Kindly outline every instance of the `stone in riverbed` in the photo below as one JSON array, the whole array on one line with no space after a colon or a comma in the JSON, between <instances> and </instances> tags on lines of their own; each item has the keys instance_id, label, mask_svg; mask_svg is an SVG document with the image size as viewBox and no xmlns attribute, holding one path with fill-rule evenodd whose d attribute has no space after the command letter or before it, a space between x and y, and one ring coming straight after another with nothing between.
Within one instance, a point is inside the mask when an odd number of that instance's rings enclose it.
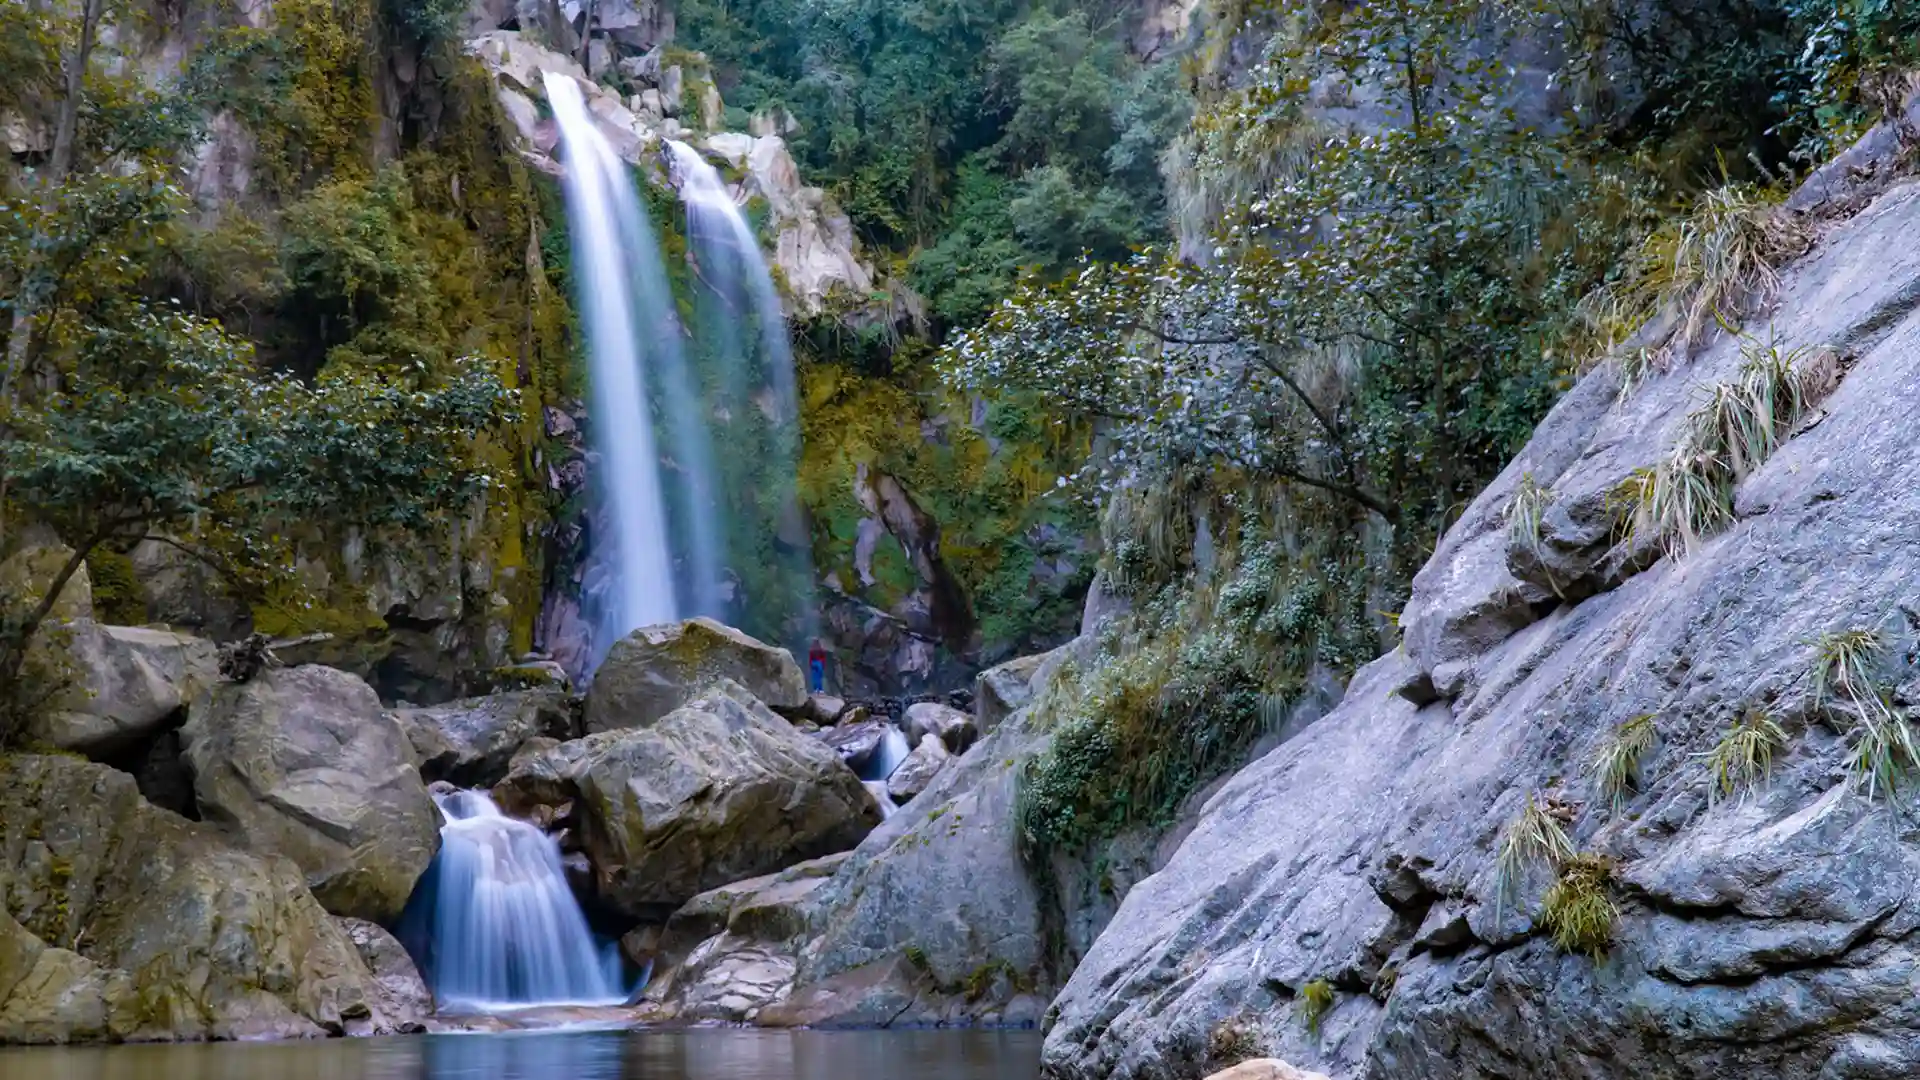
<instances>
[{"instance_id":1,"label":"stone in riverbed","mask_svg":"<svg viewBox=\"0 0 1920 1080\"><path fill-rule=\"evenodd\" d=\"M614 644L595 674L586 702L586 730L589 734L650 725L691 700L718 679L729 679L773 710L795 713L808 705L808 689L798 664L790 653L705 617L678 623L640 628Z\"/></svg>"},{"instance_id":2,"label":"stone in riverbed","mask_svg":"<svg viewBox=\"0 0 1920 1080\"><path fill-rule=\"evenodd\" d=\"M903 727L911 744L918 745L926 734L936 735L953 754L962 754L978 739L979 729L973 717L962 711L936 702L920 702L907 707Z\"/></svg>"},{"instance_id":3,"label":"stone in riverbed","mask_svg":"<svg viewBox=\"0 0 1920 1080\"><path fill-rule=\"evenodd\" d=\"M596 893L603 902L636 918L659 918L703 891L853 847L879 823L879 813L856 777L825 746L799 733L734 682L724 680L646 728L609 731L559 745L520 763L501 787L571 797L581 846L595 867Z\"/></svg>"},{"instance_id":4,"label":"stone in riverbed","mask_svg":"<svg viewBox=\"0 0 1920 1080\"><path fill-rule=\"evenodd\" d=\"M1300 1069L1278 1059L1264 1058L1242 1062L1230 1068L1210 1075L1206 1080L1329 1080L1324 1074Z\"/></svg>"},{"instance_id":5,"label":"stone in riverbed","mask_svg":"<svg viewBox=\"0 0 1920 1080\"><path fill-rule=\"evenodd\" d=\"M416 752L422 777L430 781L447 780L462 786L490 786L504 778L517 751L535 736L562 739L571 734L572 720L565 694L558 690L523 690L472 698L425 708L399 709L394 714Z\"/></svg>"},{"instance_id":6,"label":"stone in riverbed","mask_svg":"<svg viewBox=\"0 0 1920 1080\"><path fill-rule=\"evenodd\" d=\"M0 1042L311 1037L362 1029L386 1032L396 1026L380 1007L366 966L343 930L313 900L293 863L235 850L215 830L154 808L142 799L131 776L65 756L0 755L0 1017Z\"/></svg>"},{"instance_id":7,"label":"stone in riverbed","mask_svg":"<svg viewBox=\"0 0 1920 1080\"><path fill-rule=\"evenodd\" d=\"M386 1018L385 1030L401 1033L414 1033L424 1030L424 1021L435 1011L432 997L411 957L396 938L379 925L364 920L334 917L345 932L371 975L377 1011ZM348 1034L369 1035L379 1030L372 1016L349 1021Z\"/></svg>"},{"instance_id":8,"label":"stone in riverbed","mask_svg":"<svg viewBox=\"0 0 1920 1080\"><path fill-rule=\"evenodd\" d=\"M830 726L838 722L842 715L847 712L847 702L843 698L822 693L809 694L808 711L808 718L822 726Z\"/></svg>"},{"instance_id":9,"label":"stone in riverbed","mask_svg":"<svg viewBox=\"0 0 1920 1080\"><path fill-rule=\"evenodd\" d=\"M397 917L438 847L440 817L412 760L413 752L396 719L382 710L373 690L356 676L322 666L267 670L245 684L223 683L195 701L181 735L185 759L193 774L196 801L203 818L226 829L243 847L259 853L285 856L300 866L320 903L335 914L386 923Z\"/></svg>"},{"instance_id":10,"label":"stone in riverbed","mask_svg":"<svg viewBox=\"0 0 1920 1080\"><path fill-rule=\"evenodd\" d=\"M843 723L835 727L821 729L812 736L835 752L844 763L856 773L862 771L879 751L892 727L891 721L884 719Z\"/></svg>"}]
</instances>

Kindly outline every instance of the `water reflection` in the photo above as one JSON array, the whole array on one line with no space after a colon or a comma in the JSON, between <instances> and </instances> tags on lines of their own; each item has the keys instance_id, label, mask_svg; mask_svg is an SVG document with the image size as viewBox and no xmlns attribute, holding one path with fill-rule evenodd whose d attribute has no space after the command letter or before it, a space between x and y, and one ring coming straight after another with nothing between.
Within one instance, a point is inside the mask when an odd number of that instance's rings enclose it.
<instances>
[{"instance_id":1,"label":"water reflection","mask_svg":"<svg viewBox=\"0 0 1920 1080\"><path fill-rule=\"evenodd\" d=\"M676 1032L589 1031L427 1036L402 1039L340 1040L306 1043L186 1045L0 1050L0 1076L10 1080L1032 1080L1036 1075L1040 1036L1031 1032L785 1032L726 1029Z\"/></svg>"}]
</instances>

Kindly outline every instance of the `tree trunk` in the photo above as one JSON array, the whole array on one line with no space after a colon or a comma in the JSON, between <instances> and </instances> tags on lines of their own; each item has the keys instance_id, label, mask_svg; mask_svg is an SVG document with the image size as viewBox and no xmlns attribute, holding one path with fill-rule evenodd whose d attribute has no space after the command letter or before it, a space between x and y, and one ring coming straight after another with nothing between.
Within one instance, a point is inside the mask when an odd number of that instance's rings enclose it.
<instances>
[{"instance_id":1,"label":"tree trunk","mask_svg":"<svg viewBox=\"0 0 1920 1080\"><path fill-rule=\"evenodd\" d=\"M64 95L57 119L51 156L41 183L44 198L51 198L51 193L72 171L78 138L78 119L84 100L84 82L89 60L106 0L85 0L79 40L66 61ZM26 291L30 275L23 275L22 294L14 298L5 369L0 374L0 388L12 402L19 399L19 381L25 376L30 359L30 343L34 334L35 302Z\"/></svg>"}]
</instances>

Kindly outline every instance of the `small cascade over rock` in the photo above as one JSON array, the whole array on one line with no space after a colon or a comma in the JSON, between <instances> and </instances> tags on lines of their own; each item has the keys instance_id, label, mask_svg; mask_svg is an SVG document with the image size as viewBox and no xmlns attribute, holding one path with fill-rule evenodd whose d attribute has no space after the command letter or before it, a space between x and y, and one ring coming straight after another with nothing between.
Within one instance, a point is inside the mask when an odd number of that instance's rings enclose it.
<instances>
[{"instance_id":1,"label":"small cascade over rock","mask_svg":"<svg viewBox=\"0 0 1920 1080\"><path fill-rule=\"evenodd\" d=\"M441 1008L490 1010L552 1004L616 1005L628 997L617 946L598 943L566 881L557 842L531 824L506 817L484 792L455 789L435 794L444 819L441 849L403 917L402 932Z\"/></svg>"},{"instance_id":2,"label":"small cascade over rock","mask_svg":"<svg viewBox=\"0 0 1920 1080\"><path fill-rule=\"evenodd\" d=\"M879 745L861 769L859 774L863 782L884 783L906 758L912 750L906 736L899 728L889 724Z\"/></svg>"},{"instance_id":3,"label":"small cascade over rock","mask_svg":"<svg viewBox=\"0 0 1920 1080\"><path fill-rule=\"evenodd\" d=\"M898 810L898 806L892 798L885 780L863 780L863 785L872 797L881 814L883 821L893 816Z\"/></svg>"}]
</instances>

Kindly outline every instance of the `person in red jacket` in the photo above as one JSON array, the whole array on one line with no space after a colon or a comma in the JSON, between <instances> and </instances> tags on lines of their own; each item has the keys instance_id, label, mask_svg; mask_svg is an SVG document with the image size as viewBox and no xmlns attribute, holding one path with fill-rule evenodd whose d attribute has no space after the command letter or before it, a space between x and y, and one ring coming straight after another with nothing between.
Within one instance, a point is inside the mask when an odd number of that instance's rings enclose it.
<instances>
[{"instance_id":1,"label":"person in red jacket","mask_svg":"<svg viewBox=\"0 0 1920 1080\"><path fill-rule=\"evenodd\" d=\"M809 662L810 688L812 692L819 693L824 691L824 679L826 660L826 653L820 640L815 638L808 655Z\"/></svg>"}]
</instances>

